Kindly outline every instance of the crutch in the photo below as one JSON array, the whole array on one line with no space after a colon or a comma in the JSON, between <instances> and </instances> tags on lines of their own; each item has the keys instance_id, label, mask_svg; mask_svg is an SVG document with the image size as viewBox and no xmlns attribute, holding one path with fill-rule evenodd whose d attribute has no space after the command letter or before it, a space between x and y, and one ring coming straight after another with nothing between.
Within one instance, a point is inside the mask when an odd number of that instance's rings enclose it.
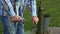
<instances>
[{"instance_id":1,"label":"crutch","mask_svg":"<svg viewBox=\"0 0 60 34\"><path fill-rule=\"evenodd\" d=\"M19 6L17 2L15 2L15 3L16 15L20 16L19 15ZM16 24L16 30L17 32L18 21Z\"/></svg>"},{"instance_id":2,"label":"crutch","mask_svg":"<svg viewBox=\"0 0 60 34\"><path fill-rule=\"evenodd\" d=\"M21 6L19 1L17 2L15 2L16 13L19 17L19 9ZM16 32L17 30L18 21L16 24ZM20 21L24 20L24 18L20 18Z\"/></svg>"}]
</instances>

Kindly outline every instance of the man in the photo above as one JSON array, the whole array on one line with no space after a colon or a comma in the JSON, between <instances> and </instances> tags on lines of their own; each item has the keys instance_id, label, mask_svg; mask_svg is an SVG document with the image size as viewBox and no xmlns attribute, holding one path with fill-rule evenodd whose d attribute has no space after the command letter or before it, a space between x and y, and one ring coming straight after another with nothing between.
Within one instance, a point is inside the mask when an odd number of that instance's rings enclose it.
<instances>
[{"instance_id":1,"label":"man","mask_svg":"<svg viewBox=\"0 0 60 34\"><path fill-rule=\"evenodd\" d=\"M18 21L20 19L18 18L19 16L15 15L14 11L13 11L12 4L11 3L10 0L6 0L6 1L9 1L8 5L9 4L9 6L11 6L9 7L10 8L10 11L7 10L6 8L7 6L5 6L6 5L5 0L0 0L0 19L1 19L3 26L3 29L4 29L4 34L10 34L10 29L9 26L11 27L9 24L11 23L9 23L9 19L7 13L6 13L8 11L11 18L15 18L15 21ZM13 13L10 13L10 12L13 12ZM14 14L14 15L11 14ZM10 7L11 7L11 8ZM13 17L12 17L13 16Z\"/></svg>"},{"instance_id":2,"label":"man","mask_svg":"<svg viewBox=\"0 0 60 34\"><path fill-rule=\"evenodd\" d=\"M15 5L17 9L19 8L20 11L19 11L19 14L20 16L23 17L23 13L27 4L29 6L32 15L32 21L34 24L37 24L37 23L39 19L38 18L36 13L36 0L16 0L15 2L16 2L16 5ZM22 22L21 23L20 22L18 24L21 24L17 26L17 34L24 34L23 28L24 26L22 25L23 24ZM21 27L20 25L22 25ZM20 2L20 3L19 3ZM20 6L19 5L20 5ZM17 11L17 10L16 10ZM19 26L20 26L20 27Z\"/></svg>"},{"instance_id":3,"label":"man","mask_svg":"<svg viewBox=\"0 0 60 34\"><path fill-rule=\"evenodd\" d=\"M9 11L1 11L0 15L1 14L2 19L1 19L3 23L4 26L4 34L10 34L10 32L8 27L8 24L11 24L9 23L8 17L7 15L6 12L8 12L8 14L10 15L11 18L11 20L14 24L13 26L9 26L14 30L12 30L12 33L14 33L14 34L24 34L24 24L23 24L23 21L21 21L21 18L23 18L23 13L27 4L28 4L31 11L31 14L32 14L32 21L33 21L33 23L37 24L38 21L40 20L38 18L36 13L36 0L24 0L24 4L20 7L20 9L19 9L20 11L19 11L19 16L17 15L16 14L13 9L12 3L10 2L10 0L2 0L5 1L5 2L8 6L9 7ZM16 22L18 22L18 25L17 25L17 30L16 30L16 25L15 24ZM6 8L5 10L7 10ZM1 9L2 10L2 8ZM3 14L5 14L3 15ZM15 1L15 0L14 0ZM5 13L4 12L5 12ZM12 25L12 24L11 25Z\"/></svg>"}]
</instances>

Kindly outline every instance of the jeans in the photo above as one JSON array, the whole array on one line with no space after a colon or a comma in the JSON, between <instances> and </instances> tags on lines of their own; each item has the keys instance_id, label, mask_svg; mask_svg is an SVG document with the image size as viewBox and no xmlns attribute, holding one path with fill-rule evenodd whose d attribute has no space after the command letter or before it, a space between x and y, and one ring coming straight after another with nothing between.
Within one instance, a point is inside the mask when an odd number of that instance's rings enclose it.
<instances>
[{"instance_id":1,"label":"jeans","mask_svg":"<svg viewBox=\"0 0 60 34\"><path fill-rule=\"evenodd\" d=\"M7 16L1 16L0 14L0 18L2 22L4 31L4 34L9 34L8 24L8 20Z\"/></svg>"},{"instance_id":2,"label":"jeans","mask_svg":"<svg viewBox=\"0 0 60 34\"><path fill-rule=\"evenodd\" d=\"M9 16L1 16L0 14L0 18L3 24L4 34L24 34L24 23L23 22L25 21L20 21L17 25L17 29L16 27L16 23L12 22L11 23L8 17Z\"/></svg>"}]
</instances>

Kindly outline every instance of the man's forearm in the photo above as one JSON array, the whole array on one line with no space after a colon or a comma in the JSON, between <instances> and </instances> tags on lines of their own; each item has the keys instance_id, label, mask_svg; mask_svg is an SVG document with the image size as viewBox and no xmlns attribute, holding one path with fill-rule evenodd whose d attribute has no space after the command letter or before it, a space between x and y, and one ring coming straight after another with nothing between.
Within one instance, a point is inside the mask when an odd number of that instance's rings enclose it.
<instances>
[{"instance_id":1,"label":"man's forearm","mask_svg":"<svg viewBox=\"0 0 60 34\"><path fill-rule=\"evenodd\" d=\"M10 1L11 0L5 0L5 2L6 2L8 6L10 11L9 10L9 14L11 17L15 15L15 13L13 9L13 7Z\"/></svg>"},{"instance_id":2,"label":"man's forearm","mask_svg":"<svg viewBox=\"0 0 60 34\"><path fill-rule=\"evenodd\" d=\"M31 9L32 16L37 16L36 7L36 0L32 0L30 3Z\"/></svg>"}]
</instances>

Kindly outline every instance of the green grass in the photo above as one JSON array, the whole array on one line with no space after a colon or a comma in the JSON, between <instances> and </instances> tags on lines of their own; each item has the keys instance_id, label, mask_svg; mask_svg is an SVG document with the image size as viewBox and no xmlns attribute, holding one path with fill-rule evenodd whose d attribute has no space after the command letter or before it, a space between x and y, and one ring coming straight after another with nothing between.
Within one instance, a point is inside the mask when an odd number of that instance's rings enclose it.
<instances>
[{"instance_id":1,"label":"green grass","mask_svg":"<svg viewBox=\"0 0 60 34\"><path fill-rule=\"evenodd\" d=\"M46 9L45 10L41 12L44 14L50 14L51 16L50 23L49 21L50 25L48 26L53 27L60 27L60 0L42 0L42 7ZM28 7L27 7L24 14L25 22L25 31L29 30L35 27L34 26L33 24L32 24L30 11L29 11ZM2 27L0 23L0 32L2 32Z\"/></svg>"},{"instance_id":2,"label":"green grass","mask_svg":"<svg viewBox=\"0 0 60 34\"><path fill-rule=\"evenodd\" d=\"M51 15L50 26L55 26L60 27L60 0L42 0L42 7L45 7L46 9L46 10L42 12L45 13L46 13Z\"/></svg>"}]
</instances>

